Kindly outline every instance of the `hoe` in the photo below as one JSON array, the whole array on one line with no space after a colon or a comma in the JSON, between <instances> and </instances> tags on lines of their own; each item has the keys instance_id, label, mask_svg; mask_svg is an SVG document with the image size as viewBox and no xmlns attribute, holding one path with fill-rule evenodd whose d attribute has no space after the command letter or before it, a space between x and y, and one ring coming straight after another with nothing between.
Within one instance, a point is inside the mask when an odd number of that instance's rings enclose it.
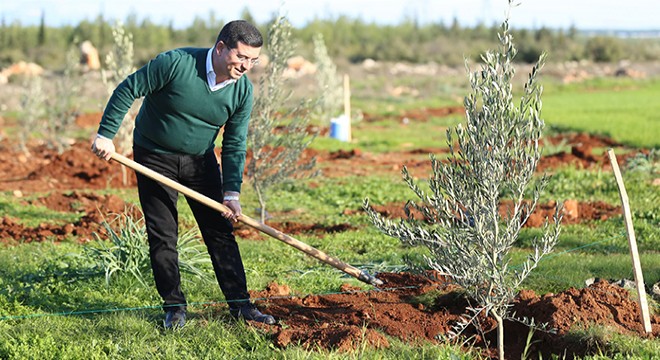
<instances>
[{"instance_id":1,"label":"hoe","mask_svg":"<svg viewBox=\"0 0 660 360\"><path fill-rule=\"evenodd\" d=\"M364 270L360 270L335 258L328 255L321 251L282 232L257 221L243 214L237 220L295 248L360 280L371 285L378 286L384 284L381 280L369 274ZM229 208L218 202L202 194L184 186L120 154L114 153L112 159L126 166L183 194L222 213L231 212Z\"/></svg>"}]
</instances>

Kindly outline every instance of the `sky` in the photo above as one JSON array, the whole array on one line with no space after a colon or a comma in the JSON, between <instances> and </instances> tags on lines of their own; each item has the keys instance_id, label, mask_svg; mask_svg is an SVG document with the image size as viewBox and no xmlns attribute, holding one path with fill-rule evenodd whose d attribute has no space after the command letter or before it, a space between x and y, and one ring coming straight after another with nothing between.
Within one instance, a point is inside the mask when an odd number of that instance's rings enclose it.
<instances>
[{"instance_id":1,"label":"sky","mask_svg":"<svg viewBox=\"0 0 660 360\"><path fill-rule=\"evenodd\" d=\"M342 15L380 24L398 24L405 18L415 18L422 23L441 22L450 25L455 18L463 26L472 26L481 22L489 25L502 23L508 8L508 0L253 0L244 2L219 0L0 0L0 15L8 25L17 20L23 25L38 25L43 11L48 26L74 25L83 20L94 20L101 12L106 20L125 20L128 14L135 14L139 21L146 18L158 24L167 24L171 22L178 28L186 28L197 17L207 20L212 10L217 20L228 21L239 18L244 9L248 9L257 22L263 23L282 13L295 27L303 26L314 18L332 19ZM510 23L513 28L523 28L536 29L542 27L565 29L574 26L580 30L660 30L660 0L515 0L519 5L511 10Z\"/></svg>"}]
</instances>

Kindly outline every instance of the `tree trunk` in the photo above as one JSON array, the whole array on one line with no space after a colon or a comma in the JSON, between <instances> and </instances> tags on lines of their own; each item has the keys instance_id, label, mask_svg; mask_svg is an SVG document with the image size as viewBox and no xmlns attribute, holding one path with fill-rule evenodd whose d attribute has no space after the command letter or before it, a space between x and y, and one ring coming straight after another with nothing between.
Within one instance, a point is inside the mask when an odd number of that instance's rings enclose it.
<instances>
[{"instance_id":1,"label":"tree trunk","mask_svg":"<svg viewBox=\"0 0 660 360\"><path fill-rule=\"evenodd\" d=\"M496 319L497 323L497 330L498 356L499 360L504 360L504 326L502 317L493 311L491 311L492 315Z\"/></svg>"},{"instance_id":2,"label":"tree trunk","mask_svg":"<svg viewBox=\"0 0 660 360\"><path fill-rule=\"evenodd\" d=\"M266 204L264 196L262 195L261 188L258 186L254 186L256 194L257 192L258 201L260 205L260 220L262 224L265 224L266 214L266 209L265 211ZM253 181L257 181L259 180L255 180Z\"/></svg>"},{"instance_id":3,"label":"tree trunk","mask_svg":"<svg viewBox=\"0 0 660 360\"><path fill-rule=\"evenodd\" d=\"M122 184L125 186L129 185L128 184L128 175L126 167L122 165L121 167L122 177Z\"/></svg>"},{"instance_id":4,"label":"tree trunk","mask_svg":"<svg viewBox=\"0 0 660 360\"><path fill-rule=\"evenodd\" d=\"M261 223L264 224L265 224L266 216L265 203L260 203L261 205L260 211L260 215Z\"/></svg>"}]
</instances>

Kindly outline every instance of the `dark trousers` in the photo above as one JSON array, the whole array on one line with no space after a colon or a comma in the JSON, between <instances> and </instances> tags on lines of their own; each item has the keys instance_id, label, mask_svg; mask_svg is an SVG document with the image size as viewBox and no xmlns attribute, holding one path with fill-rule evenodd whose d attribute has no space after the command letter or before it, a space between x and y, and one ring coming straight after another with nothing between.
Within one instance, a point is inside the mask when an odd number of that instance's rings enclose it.
<instances>
[{"instance_id":1,"label":"dark trousers","mask_svg":"<svg viewBox=\"0 0 660 360\"><path fill-rule=\"evenodd\" d=\"M151 265L157 289L164 302L164 311L177 307L186 308L186 299L181 287L177 248L178 234L178 213L177 208L178 192L138 173L137 182L140 202L144 215L150 250ZM233 225L217 211L190 198L186 197L200 230L210 256L218 283L230 307L240 307L249 301L245 273L238 246L233 235ZM222 203L223 196L221 175L216 155L211 151L204 155L159 154L134 146L135 161L185 186Z\"/></svg>"}]
</instances>

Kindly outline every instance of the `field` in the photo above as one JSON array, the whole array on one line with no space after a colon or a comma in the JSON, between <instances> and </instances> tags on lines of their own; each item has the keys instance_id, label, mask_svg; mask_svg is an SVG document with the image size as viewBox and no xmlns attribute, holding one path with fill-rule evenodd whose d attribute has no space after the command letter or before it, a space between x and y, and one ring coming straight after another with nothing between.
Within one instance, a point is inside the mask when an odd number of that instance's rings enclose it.
<instances>
[{"instance_id":1,"label":"field","mask_svg":"<svg viewBox=\"0 0 660 360\"><path fill-rule=\"evenodd\" d=\"M346 69L351 75L353 90L353 139L349 144L328 137L328 123L318 122L322 134L304 154L316 157L322 176L289 183L270 194L268 225L376 276L385 283L380 289L367 285L243 224L236 227L252 297L261 309L280 320L276 326L233 322L213 276L187 205L180 200L181 233L190 234L192 244L181 260L198 264L201 274L185 273L183 286L189 300L190 320L184 329L173 332L162 330L160 303L148 268L137 275L120 269L110 279L89 253L112 245L110 234L141 224L134 174L122 181L120 164L103 162L90 153L88 140L100 118L98 105L89 105L76 119L77 130L70 147L61 153L47 147L36 133L28 144L28 152L18 149L21 116L8 96L18 94L18 84L9 84L5 89L0 166L0 358L65 359L145 358L336 359L471 359L496 357L494 322L484 317L482 331L471 327L457 340L447 340L447 334L471 302L451 280L421 267L426 250L403 246L398 240L382 235L369 221L361 205L366 197L381 215L396 220L404 217L404 204L414 196L400 177L404 165L418 179L428 179L431 173L429 153L443 158L447 152L445 130L464 121L465 76L460 69L428 76L411 73L396 77L356 65ZM639 79L602 74L569 84L562 81L562 68L550 66L544 79L543 116L547 125L543 140L545 152L537 171L553 175L537 212L528 220L512 254L514 264L522 262L555 201L563 201L567 209L558 248L534 271L512 306L518 319L532 318L548 327L535 331L515 319L506 322L506 358L553 358L660 358L660 291L652 288L660 282L660 168L657 157L660 135L660 77L648 63L646 77ZM619 284L634 279L619 196L606 149L615 149L629 195L652 316L652 334L645 334L635 293ZM242 202L247 216L258 217L258 202L249 184L244 184ZM91 96L80 103L95 104L104 101ZM520 80L526 75L523 67L517 75ZM297 83L305 91L304 78Z\"/></svg>"}]
</instances>

